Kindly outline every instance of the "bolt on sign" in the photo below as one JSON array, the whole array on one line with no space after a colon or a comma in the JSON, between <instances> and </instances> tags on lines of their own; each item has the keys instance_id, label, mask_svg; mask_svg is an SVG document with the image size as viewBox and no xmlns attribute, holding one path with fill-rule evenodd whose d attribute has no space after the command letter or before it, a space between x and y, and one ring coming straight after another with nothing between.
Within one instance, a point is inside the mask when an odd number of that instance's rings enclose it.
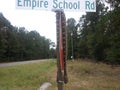
<instances>
[{"instance_id":1,"label":"bolt on sign","mask_svg":"<svg viewBox=\"0 0 120 90\"><path fill-rule=\"evenodd\" d=\"M88 12L95 12L96 10L96 0L16 0L16 8L19 9L24 9L39 10L59 10L61 9L65 11L73 11Z\"/></svg>"}]
</instances>

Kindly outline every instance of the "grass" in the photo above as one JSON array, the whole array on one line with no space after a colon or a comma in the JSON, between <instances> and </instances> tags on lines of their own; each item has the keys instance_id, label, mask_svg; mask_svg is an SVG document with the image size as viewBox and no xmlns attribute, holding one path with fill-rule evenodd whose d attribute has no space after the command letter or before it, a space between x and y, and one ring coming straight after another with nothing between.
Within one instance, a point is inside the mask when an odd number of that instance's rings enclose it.
<instances>
[{"instance_id":1,"label":"grass","mask_svg":"<svg viewBox=\"0 0 120 90\"><path fill-rule=\"evenodd\" d=\"M66 90L73 90L73 89L72 89L71 88L74 87L74 89L75 90L120 90L120 68L114 68L114 69L109 66L105 64L99 63L87 62L83 61L79 62L79 61L77 62L73 62L68 65L69 69L70 74L69 72L69 74L71 78L70 77L70 81L71 83L67 85L69 86L65 85L67 86L65 87L70 89L66 89Z\"/></svg>"},{"instance_id":2,"label":"grass","mask_svg":"<svg viewBox=\"0 0 120 90\"><path fill-rule=\"evenodd\" d=\"M68 73L69 83L64 86L64 90L120 90L120 67L112 67L109 65L108 65L101 63L97 63L85 61L78 61L70 62L71 61L67 62ZM47 90L56 90L56 87L54 86Z\"/></svg>"},{"instance_id":3,"label":"grass","mask_svg":"<svg viewBox=\"0 0 120 90\"><path fill-rule=\"evenodd\" d=\"M64 86L64 90L120 90L120 67L112 67L109 65L108 65L101 63L96 63L85 61L77 61L71 62L73 61L68 61L67 64L68 73L69 83ZM34 63L22 65L7 67L0 67L0 90L37 90L43 82L51 82L52 84L52 86L47 90L57 90L56 77L56 71L57 71L56 67L56 63L53 59L52 61L48 61L44 62Z\"/></svg>"},{"instance_id":4,"label":"grass","mask_svg":"<svg viewBox=\"0 0 120 90\"><path fill-rule=\"evenodd\" d=\"M50 80L49 72L54 66L55 68L55 64L57 64L53 61L46 61L44 62L34 63L22 65L15 66L5 67L0 67L0 90L37 90L37 88L39 88L42 83Z\"/></svg>"}]
</instances>

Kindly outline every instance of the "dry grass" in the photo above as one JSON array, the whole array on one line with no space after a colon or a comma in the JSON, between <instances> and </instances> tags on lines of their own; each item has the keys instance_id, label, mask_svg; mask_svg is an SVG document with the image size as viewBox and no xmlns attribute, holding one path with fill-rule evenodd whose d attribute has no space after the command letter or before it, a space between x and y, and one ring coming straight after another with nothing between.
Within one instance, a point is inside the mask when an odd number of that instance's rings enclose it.
<instances>
[{"instance_id":1,"label":"dry grass","mask_svg":"<svg viewBox=\"0 0 120 90\"><path fill-rule=\"evenodd\" d=\"M68 76L69 80L68 84L64 85L64 90L120 90L120 67L116 67L112 68L111 66L101 63L95 63L86 61L82 61L78 60L80 61L73 61L75 62L69 61L67 62ZM29 64L16 66L10 67L4 67L0 68L0 90L37 90L43 82L51 82L52 84L52 86L47 90L57 90L56 75L56 70L57 72L56 66L56 62L54 61L46 61L48 62L44 62Z\"/></svg>"},{"instance_id":2,"label":"dry grass","mask_svg":"<svg viewBox=\"0 0 120 90\"><path fill-rule=\"evenodd\" d=\"M120 90L120 67L111 68L111 66L101 63L96 63L84 61L78 61L70 62L69 60L68 65L68 74L69 80L68 85L67 83L64 87L64 90ZM57 84L53 84L55 85L47 90L57 90L55 86ZM55 75L52 76L55 77Z\"/></svg>"}]
</instances>

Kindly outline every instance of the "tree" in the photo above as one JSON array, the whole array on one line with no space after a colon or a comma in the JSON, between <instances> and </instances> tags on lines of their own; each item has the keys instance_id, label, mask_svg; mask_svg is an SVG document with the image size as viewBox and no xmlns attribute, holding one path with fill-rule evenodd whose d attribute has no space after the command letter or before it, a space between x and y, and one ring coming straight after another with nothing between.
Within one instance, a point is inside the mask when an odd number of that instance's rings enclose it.
<instances>
[{"instance_id":1,"label":"tree","mask_svg":"<svg viewBox=\"0 0 120 90\"><path fill-rule=\"evenodd\" d=\"M120 1L118 0L108 0L108 4L109 2L111 6L111 8L109 11L107 6L106 8L104 4L104 3L100 2L102 1L97 1L97 9L95 13L91 13L89 12L84 15L80 18L80 23L79 21L80 27L80 40L79 38L80 53L79 51L81 57L85 57L89 58L96 59L99 61L106 61L110 63L120 63L120 46L119 48L120 40L120 24L119 26L120 18L120 13L119 15L120 9Z\"/></svg>"},{"instance_id":2,"label":"tree","mask_svg":"<svg viewBox=\"0 0 120 90\"><path fill-rule=\"evenodd\" d=\"M112 8L115 9L120 7L120 0L104 0L108 3L109 3Z\"/></svg>"},{"instance_id":3,"label":"tree","mask_svg":"<svg viewBox=\"0 0 120 90\"><path fill-rule=\"evenodd\" d=\"M119 24L120 20L120 12L119 14L120 10L120 1L118 0L113 0L115 1L110 0L112 1L109 0L109 4L110 3L113 9L109 11L107 15L108 17L107 23L108 23L106 31L106 35L108 36L109 42L109 46L106 50L106 54L107 58L106 56L107 63L108 62L116 64L120 64L120 45L119 47L120 41L120 22Z\"/></svg>"},{"instance_id":4,"label":"tree","mask_svg":"<svg viewBox=\"0 0 120 90\"><path fill-rule=\"evenodd\" d=\"M67 38L68 48L67 46L68 50L67 48L68 52L67 50L68 54L68 59L72 59L71 58L72 55L74 58L73 52L75 51L73 50L75 46L73 46L74 38L75 34L74 36L75 28L75 26L76 22L74 18L71 18L67 20Z\"/></svg>"},{"instance_id":5,"label":"tree","mask_svg":"<svg viewBox=\"0 0 120 90\"><path fill-rule=\"evenodd\" d=\"M37 31L34 30L29 32L30 31L28 31L23 27L18 27L20 28L12 26L8 20L0 13L0 60L1 60L0 62L9 61L27 60L34 59L43 59L55 56L55 49L49 47L54 43L49 39L45 38L45 37L40 35ZM54 54L53 56L51 55Z\"/></svg>"}]
</instances>

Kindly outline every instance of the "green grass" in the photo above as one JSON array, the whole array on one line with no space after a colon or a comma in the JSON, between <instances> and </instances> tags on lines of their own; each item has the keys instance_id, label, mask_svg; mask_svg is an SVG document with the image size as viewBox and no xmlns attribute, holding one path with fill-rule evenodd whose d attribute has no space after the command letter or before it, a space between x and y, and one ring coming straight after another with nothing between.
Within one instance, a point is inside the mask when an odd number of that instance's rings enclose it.
<instances>
[{"instance_id":1,"label":"green grass","mask_svg":"<svg viewBox=\"0 0 120 90\"><path fill-rule=\"evenodd\" d=\"M101 63L96 63L84 61L73 61L75 62L68 61L67 64L68 73L69 83L64 86L64 90L120 90L120 67L112 67L112 66ZM56 70L57 72L56 66L56 62L52 60L52 61L41 62L15 66L5 67L0 67L0 90L37 90L40 86L42 84L45 82L51 82L52 84L52 86L46 90L57 90L56 77Z\"/></svg>"},{"instance_id":2,"label":"green grass","mask_svg":"<svg viewBox=\"0 0 120 90\"><path fill-rule=\"evenodd\" d=\"M53 61L46 61L44 62L34 63L22 65L15 66L5 67L0 67L0 90L37 90L37 88L39 88L42 83L50 80L49 72L54 66L55 68L56 63Z\"/></svg>"}]
</instances>

